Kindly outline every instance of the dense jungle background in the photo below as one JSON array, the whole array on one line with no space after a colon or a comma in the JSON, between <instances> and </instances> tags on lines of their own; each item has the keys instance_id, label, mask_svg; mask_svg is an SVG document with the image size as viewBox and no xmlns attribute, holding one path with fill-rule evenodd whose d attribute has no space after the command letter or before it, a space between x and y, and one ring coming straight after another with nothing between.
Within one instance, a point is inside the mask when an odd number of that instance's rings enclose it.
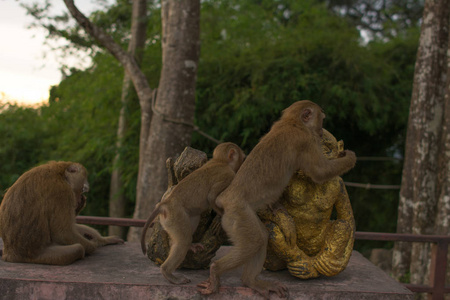
<instances>
[{"instance_id":1,"label":"dense jungle background","mask_svg":"<svg viewBox=\"0 0 450 300\"><path fill-rule=\"evenodd\" d=\"M309 99L321 105L326 112L325 127L360 157L387 158L371 160L359 160L354 170L343 177L346 182L399 186L401 181L402 161L423 3L419 0L375 1L351 0L308 1L284 0L210 0L201 2L201 52L197 79L195 125L218 140L235 142L248 153L279 116L283 109L298 100ZM50 26L51 22L68 21L49 17L35 7L36 26L48 26L50 39L62 37L70 41L67 53L85 49L91 49L92 65L86 69L68 69L61 65L64 77L58 86L52 87L48 103L40 107L25 107L3 101L0 107L0 133L2 140L0 151L0 189L2 194L27 169L50 160L65 160L81 162L88 170L91 188L83 215L107 216L112 169L118 167L122 169L128 217L132 217L135 201L139 154L140 109L137 97L125 108L130 121L124 142L119 150L123 158L119 165L113 164L116 149L117 123L119 118L123 69L112 56L95 45L94 41L72 24L63 29ZM396 232L399 189L373 189L348 186L358 231ZM152 88L157 87L161 68L161 17L158 2L149 6L147 40L142 66ZM129 38L131 4L125 0L118 0L115 4L92 14L90 19L113 35L125 48ZM194 132L191 147L204 151L210 156L215 143ZM374 247L391 247L386 243L356 241L356 248L361 251Z\"/></svg>"}]
</instances>

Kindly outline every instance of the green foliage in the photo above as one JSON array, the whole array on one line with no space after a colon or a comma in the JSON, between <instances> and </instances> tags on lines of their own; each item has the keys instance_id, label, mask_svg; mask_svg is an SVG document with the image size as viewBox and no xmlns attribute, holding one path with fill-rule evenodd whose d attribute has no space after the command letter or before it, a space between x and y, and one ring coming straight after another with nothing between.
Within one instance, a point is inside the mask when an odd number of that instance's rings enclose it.
<instances>
[{"instance_id":1,"label":"green foliage","mask_svg":"<svg viewBox=\"0 0 450 300\"><path fill-rule=\"evenodd\" d=\"M197 84L197 105L196 118L198 126L208 129L208 133L224 140L232 140L249 150L268 129L271 123L279 117L281 110L297 100L310 99L323 106L327 114L325 126L339 138L343 138L350 148L359 150L366 155L386 155L385 151L395 143L397 152L402 149L398 137L403 134L407 118L407 111L410 95L417 39L409 43L402 38L386 43L378 41L368 46L362 45L358 32L344 20L331 14L323 6L291 1L290 14L296 17L291 21L281 22L273 16L273 8L265 10L259 5L236 9L237 5L232 1L223 1L218 5L204 5L203 21L209 23L202 32L202 56ZM193 143L201 147L214 147L208 142L195 138ZM250 33L249 25L254 28ZM246 1L248 6L252 1Z\"/></svg>"},{"instance_id":2,"label":"green foliage","mask_svg":"<svg viewBox=\"0 0 450 300\"><path fill-rule=\"evenodd\" d=\"M73 70L72 74L63 80L58 87L52 89L50 97L50 105L42 108L42 117L47 120L47 130L49 137L44 143L47 149L46 159L74 161L82 163L88 170L91 189L88 196L88 204L83 213L90 215L107 215L110 173L114 154L118 116L120 111L121 73L121 68L111 56L98 54L95 58L94 67L84 71Z\"/></svg>"},{"instance_id":3,"label":"green foliage","mask_svg":"<svg viewBox=\"0 0 450 300\"><path fill-rule=\"evenodd\" d=\"M309 99L322 105L327 115L324 126L360 156L400 156L403 150L419 30L414 26L389 39L376 39L367 43L362 41L359 31L345 18L335 14L317 1L270 0L210 0L202 2L201 37L202 46L196 89L196 125L215 138L237 143L248 153L279 117L282 110L295 101ZM123 75L123 70L111 56L100 51L93 53L93 66L85 70L71 70L58 86L52 88L48 106L38 109L4 106L0 112L0 134L5 137L0 157L3 172L0 178L0 188L5 189L24 171L39 163L51 160L77 160L88 168L91 186L85 215L107 215L110 175L114 167L120 167L123 171L125 192L129 202L128 214L132 216L138 167L140 117L139 104L136 95L126 108L129 119L128 134L120 151L123 158L119 166L112 165L116 147L116 135ZM358 230L394 232L399 191L383 191L348 188L354 211ZM152 87L157 87L161 68L161 35L160 12L158 6L151 4L149 10L148 41L142 67ZM359 162L354 170L344 177L346 181L379 184L400 184L402 166L400 162ZM106 11L93 13L89 18L109 32L125 47L128 42L131 8L129 1L121 0ZM216 144L195 133L191 145L210 154ZM58 28L60 35L70 33L80 38L79 47L93 44L75 28Z\"/></svg>"},{"instance_id":4,"label":"green foliage","mask_svg":"<svg viewBox=\"0 0 450 300\"><path fill-rule=\"evenodd\" d=\"M111 165L116 151L116 139L118 122L121 105L120 100L124 70L113 57L100 51L93 53L93 66L85 70L71 69L59 85L51 88L49 104L38 109L26 108L9 105L2 106L0 112L0 131L3 135L8 146L1 149L2 168L3 172L0 178L0 189L5 190L26 170L36 165L52 160L80 161L87 169L89 174L90 189L87 206L81 213L87 215L104 216L108 215L109 187L112 169L119 167L122 171L125 195L129 202L128 217L132 216L135 199L139 154L139 140L140 118L139 102L134 91L126 108L128 119L128 130L122 148L118 150L122 158L118 166ZM106 29L120 43L125 47L128 42L131 12L131 4L127 1L120 1L105 12L94 12L90 18L98 25ZM159 9L152 4L150 7L148 32L149 42L144 58L144 70L152 87L157 87L161 66L161 51L160 36L161 26ZM48 25L51 37L60 36L67 38L76 49L93 45L79 31L78 27L61 29L61 24L68 21L61 16L49 18L45 7L38 9L37 3L32 10L39 15L38 21L42 23L56 19L58 23ZM58 26L58 34L53 31Z\"/></svg>"},{"instance_id":5,"label":"green foliage","mask_svg":"<svg viewBox=\"0 0 450 300\"><path fill-rule=\"evenodd\" d=\"M47 135L44 129L44 125L42 117L37 109L22 107L8 103L0 103L0 136L2 136L2 145L0 148L0 163L1 167L0 182L0 195L3 195L6 190L16 181L21 174L37 164L40 160L45 150L43 146L43 141Z\"/></svg>"},{"instance_id":6,"label":"green foliage","mask_svg":"<svg viewBox=\"0 0 450 300\"><path fill-rule=\"evenodd\" d=\"M327 115L324 126L338 138L345 141L346 148L354 150L359 156L398 156L403 154L404 143L419 29L409 31L388 41L376 40L366 45L362 42L358 32L344 19L332 14L322 6L300 1L285 1L283 9L289 7L290 17L282 22L276 7L264 5L272 1L244 2L249 6L241 9L234 1L221 1L219 6L216 2L204 5L203 20L209 25L202 32L202 54L197 84L196 124L209 134L225 141L232 141L242 146L248 153L279 116L283 108L298 100L311 99L323 107ZM347 188L354 210L357 230L368 231L395 232L399 190L368 190L356 188ZM401 162L360 162L343 180L355 182L394 185L400 184L402 166ZM215 145L198 135L194 135L193 144L195 148L211 150ZM359 244L362 250L372 244L363 242Z\"/></svg>"}]
</instances>

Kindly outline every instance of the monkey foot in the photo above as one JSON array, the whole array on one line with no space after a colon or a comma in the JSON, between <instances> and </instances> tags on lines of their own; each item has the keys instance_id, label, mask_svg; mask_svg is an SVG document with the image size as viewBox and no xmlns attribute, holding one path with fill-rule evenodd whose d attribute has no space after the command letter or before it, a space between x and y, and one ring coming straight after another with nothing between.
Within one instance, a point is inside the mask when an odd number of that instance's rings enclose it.
<instances>
[{"instance_id":1,"label":"monkey foot","mask_svg":"<svg viewBox=\"0 0 450 300\"><path fill-rule=\"evenodd\" d=\"M106 243L107 245L118 244L123 244L125 243L124 240L116 236L107 236L109 237L105 237Z\"/></svg>"},{"instance_id":2,"label":"monkey foot","mask_svg":"<svg viewBox=\"0 0 450 300\"><path fill-rule=\"evenodd\" d=\"M277 282L264 281L260 280L255 283L251 284L245 284L249 287L253 289L263 296L265 300L266 299L270 299L270 292L272 292L276 293L278 297L283 298L287 298L288 294L288 290L286 286L281 283Z\"/></svg>"},{"instance_id":3,"label":"monkey foot","mask_svg":"<svg viewBox=\"0 0 450 300\"><path fill-rule=\"evenodd\" d=\"M211 278L207 280L198 284L197 287L199 287L198 291L202 294L205 295L209 295L214 293L218 291L219 287L219 284L217 283L211 283Z\"/></svg>"},{"instance_id":4,"label":"monkey foot","mask_svg":"<svg viewBox=\"0 0 450 300\"><path fill-rule=\"evenodd\" d=\"M181 275L176 276L172 274L164 274L163 272L164 277L170 282L173 284L181 285L182 284L186 284L191 282L191 280L183 275L179 274Z\"/></svg>"},{"instance_id":5,"label":"monkey foot","mask_svg":"<svg viewBox=\"0 0 450 300\"><path fill-rule=\"evenodd\" d=\"M194 253L196 253L204 250L205 248L203 244L199 243L192 243L190 247L190 250Z\"/></svg>"}]
</instances>

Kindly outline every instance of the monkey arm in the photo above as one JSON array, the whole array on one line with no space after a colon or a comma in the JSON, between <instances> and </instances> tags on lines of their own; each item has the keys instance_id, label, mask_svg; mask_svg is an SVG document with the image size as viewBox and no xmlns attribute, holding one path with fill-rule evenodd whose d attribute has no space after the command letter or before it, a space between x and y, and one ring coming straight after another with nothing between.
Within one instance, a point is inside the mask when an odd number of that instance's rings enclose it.
<instances>
[{"instance_id":1,"label":"monkey arm","mask_svg":"<svg viewBox=\"0 0 450 300\"><path fill-rule=\"evenodd\" d=\"M302 169L306 175L310 177L313 181L320 184L330 180L335 177L343 174L353 168L356 162L356 156L354 152L345 149L345 156L334 159L327 159L322 153L320 148L315 145L311 145L308 151L304 151L306 152L301 154L304 162Z\"/></svg>"},{"instance_id":2,"label":"monkey arm","mask_svg":"<svg viewBox=\"0 0 450 300\"><path fill-rule=\"evenodd\" d=\"M216 203L216 199L219 195L221 193L229 186L233 178L232 176L228 176L224 178L224 179L213 184L209 191L207 198L208 202L213 209L220 215L223 215L223 207L218 203Z\"/></svg>"}]
</instances>

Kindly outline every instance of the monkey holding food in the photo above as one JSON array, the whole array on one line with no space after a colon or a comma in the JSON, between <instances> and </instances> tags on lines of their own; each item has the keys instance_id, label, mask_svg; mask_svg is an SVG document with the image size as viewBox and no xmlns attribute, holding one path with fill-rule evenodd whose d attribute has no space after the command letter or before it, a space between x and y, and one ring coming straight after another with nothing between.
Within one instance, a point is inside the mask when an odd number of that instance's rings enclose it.
<instances>
[{"instance_id":1,"label":"monkey holding food","mask_svg":"<svg viewBox=\"0 0 450 300\"><path fill-rule=\"evenodd\" d=\"M171 246L169 254L165 261L161 266L161 272L166 279L172 283L177 284L184 284L191 281L183 275L177 276L172 274L180 265L183 261L189 249L193 251L197 251L203 248L201 244L192 244L192 237L197 227L200 220L200 214L210 208L217 209L214 203L216 198L230 183L244 160L245 155L241 149L236 145L232 143L222 143L215 148L212 159L180 181L177 185L173 186L166 192L149 217L144 227L141 237L141 245L143 253L146 254L145 239L147 230L152 224L156 217L160 215L160 223L171 239ZM222 214L219 209L218 213Z\"/></svg>"},{"instance_id":2,"label":"monkey holding food","mask_svg":"<svg viewBox=\"0 0 450 300\"><path fill-rule=\"evenodd\" d=\"M86 198L83 194L89 190L86 170L80 163L61 162L51 162L34 168L26 172L7 190L0 207L0 234L4 244L2 259L8 262L15 262L60 265L68 265L94 251L97 247L109 244L123 243L122 239L113 236L103 237L94 229L87 226L76 224L76 215L85 206Z\"/></svg>"},{"instance_id":3,"label":"monkey holding food","mask_svg":"<svg viewBox=\"0 0 450 300\"><path fill-rule=\"evenodd\" d=\"M317 183L322 183L334 177L342 174L352 169L356 161L354 152L347 150L343 151L340 157L329 161L322 152L321 141L323 120L325 116L320 106L308 100L296 102L284 110L279 121L275 122L269 132L264 136L247 157L231 183L219 196L216 200L216 205L225 211L222 217L222 226L233 244L230 250L225 256L210 265L210 276L208 280L199 284L199 291L203 294L211 294L218 291L220 284L220 276L225 272L243 265L243 273L241 278L244 284L260 293L263 297L268 298L271 291L282 297L287 297L287 289L282 283L267 281L256 279L263 269L268 241L268 231L258 217L256 211L276 203L295 172L301 170Z\"/></svg>"}]
</instances>

